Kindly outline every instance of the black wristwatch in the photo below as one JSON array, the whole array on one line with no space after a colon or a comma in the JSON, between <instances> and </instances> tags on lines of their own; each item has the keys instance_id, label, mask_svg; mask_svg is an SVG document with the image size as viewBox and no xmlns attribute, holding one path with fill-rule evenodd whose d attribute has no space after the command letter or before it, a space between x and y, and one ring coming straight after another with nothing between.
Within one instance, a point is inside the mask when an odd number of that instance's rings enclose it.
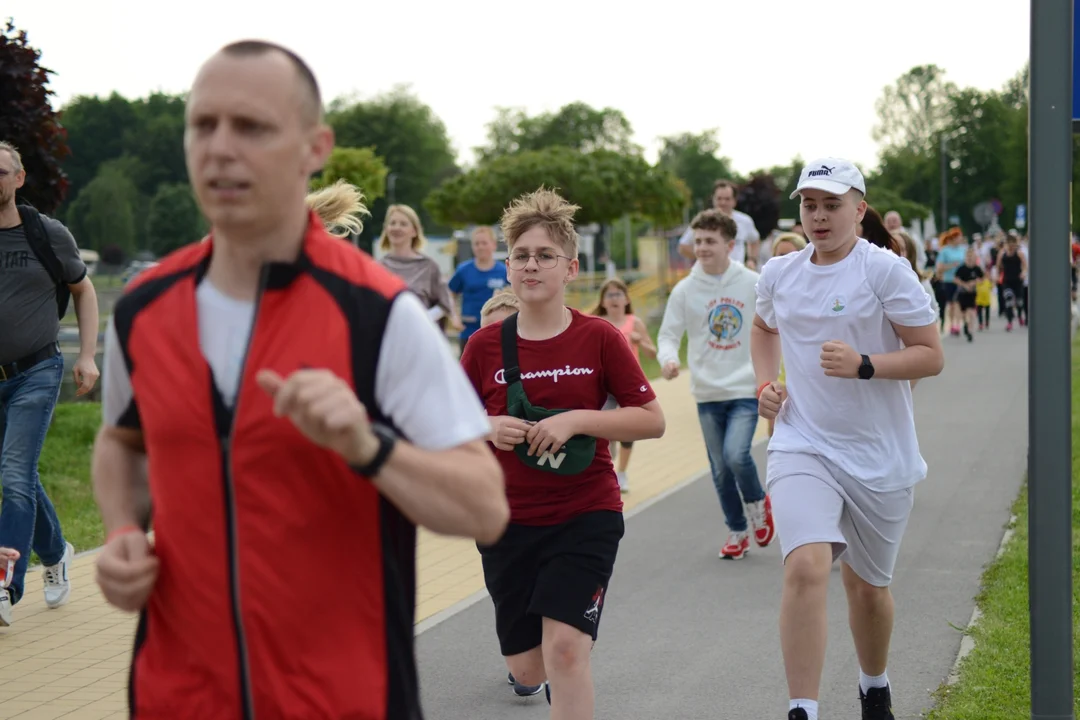
<instances>
[{"instance_id":1,"label":"black wristwatch","mask_svg":"<svg viewBox=\"0 0 1080 720\"><path fill-rule=\"evenodd\" d=\"M858 371L858 379L868 380L872 378L875 372L875 369L868 355L864 354L861 355L862 361Z\"/></svg>"},{"instance_id":2,"label":"black wristwatch","mask_svg":"<svg viewBox=\"0 0 1080 720\"><path fill-rule=\"evenodd\" d=\"M389 457L398 439L397 434L388 426L378 423L372 423L372 431L379 443L378 451L366 465L351 465L352 469L365 477L374 478L379 472Z\"/></svg>"}]
</instances>

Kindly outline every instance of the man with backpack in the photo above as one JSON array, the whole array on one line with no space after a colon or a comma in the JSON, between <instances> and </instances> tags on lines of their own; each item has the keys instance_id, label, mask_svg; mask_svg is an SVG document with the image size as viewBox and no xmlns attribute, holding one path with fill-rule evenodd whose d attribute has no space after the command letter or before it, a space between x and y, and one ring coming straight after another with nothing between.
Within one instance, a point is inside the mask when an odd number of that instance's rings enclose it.
<instances>
[{"instance_id":1,"label":"man with backpack","mask_svg":"<svg viewBox=\"0 0 1080 720\"><path fill-rule=\"evenodd\" d=\"M58 343L59 319L65 315L71 297L79 323L80 351L73 370L78 396L90 392L100 375L95 363L98 324L97 297L72 235L60 222L37 212L33 207L16 203L15 192L23 186L26 174L17 148L0 139L0 449L0 484L4 493L0 513L0 546L19 552L13 573L0 584L0 628L12 624L12 606L22 598L26 568L32 548L44 564L44 590L46 606L53 609L67 602L70 594L70 565L75 548L64 539L56 512L39 479L38 462L63 379L64 361Z\"/></svg>"}]
</instances>

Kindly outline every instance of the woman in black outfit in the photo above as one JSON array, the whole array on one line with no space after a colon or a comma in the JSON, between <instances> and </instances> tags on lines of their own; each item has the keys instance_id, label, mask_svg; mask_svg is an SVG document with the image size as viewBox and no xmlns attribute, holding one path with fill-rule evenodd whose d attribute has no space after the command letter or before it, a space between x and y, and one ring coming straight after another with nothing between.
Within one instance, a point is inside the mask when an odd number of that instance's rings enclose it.
<instances>
[{"instance_id":1,"label":"woman in black outfit","mask_svg":"<svg viewBox=\"0 0 1080 720\"><path fill-rule=\"evenodd\" d=\"M1025 299L1026 297L1024 282L1027 272L1027 262L1019 252L1018 244L1015 238L1009 237L1006 242L1003 250L998 259L998 270L1004 297L1007 323L1006 330L1011 331L1014 319L1014 311L1018 318L1021 326L1026 325L1028 317Z\"/></svg>"}]
</instances>

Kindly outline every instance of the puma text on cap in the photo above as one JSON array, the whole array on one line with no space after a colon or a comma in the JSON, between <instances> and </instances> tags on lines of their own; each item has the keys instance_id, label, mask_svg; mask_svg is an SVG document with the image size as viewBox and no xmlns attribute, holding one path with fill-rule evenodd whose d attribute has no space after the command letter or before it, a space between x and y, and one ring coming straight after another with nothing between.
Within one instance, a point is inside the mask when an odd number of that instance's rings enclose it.
<instances>
[{"instance_id":1,"label":"puma text on cap","mask_svg":"<svg viewBox=\"0 0 1080 720\"><path fill-rule=\"evenodd\" d=\"M789 197L794 200L804 189L815 189L839 195L843 195L853 188L858 190L865 195L866 191L863 175L855 165L846 160L835 158L822 158L808 163L802 170L796 190Z\"/></svg>"}]
</instances>

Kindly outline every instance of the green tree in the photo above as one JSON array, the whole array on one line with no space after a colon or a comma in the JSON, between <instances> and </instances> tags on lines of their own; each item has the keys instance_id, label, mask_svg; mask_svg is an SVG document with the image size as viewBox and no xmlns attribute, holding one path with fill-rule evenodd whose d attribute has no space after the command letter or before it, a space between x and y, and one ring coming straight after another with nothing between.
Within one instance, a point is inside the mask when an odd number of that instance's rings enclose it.
<instances>
[{"instance_id":1,"label":"green tree","mask_svg":"<svg viewBox=\"0 0 1080 720\"><path fill-rule=\"evenodd\" d=\"M319 189L333 184L339 180L344 180L361 189L368 206L385 195L388 169L382 159L376 155L372 148L339 147L334 148L321 174L311 182L312 189Z\"/></svg>"},{"instance_id":2,"label":"green tree","mask_svg":"<svg viewBox=\"0 0 1080 720\"><path fill-rule=\"evenodd\" d=\"M135 125L124 133L123 153L137 158L143 162L143 172L132 180L143 194L152 197L161 184L188 183L183 141L185 125L185 106L186 100L184 96L155 93L146 98L137 100L132 103L136 119Z\"/></svg>"},{"instance_id":3,"label":"green tree","mask_svg":"<svg viewBox=\"0 0 1080 720\"><path fill-rule=\"evenodd\" d=\"M956 86L945 79L945 71L935 65L915 66L896 80L893 85L885 87L875 106L880 121L873 131L873 138L886 148L907 148L927 153L933 153L935 143L944 129L951 109L950 98L956 90Z\"/></svg>"},{"instance_id":4,"label":"green tree","mask_svg":"<svg viewBox=\"0 0 1080 720\"><path fill-rule=\"evenodd\" d=\"M64 161L64 169L71 181L69 204L74 201L80 191L92 181L103 163L121 156L125 149L125 137L136 124L136 112L130 101L114 92L107 98L92 96L77 96L63 108L60 117L71 147L71 155Z\"/></svg>"},{"instance_id":5,"label":"green tree","mask_svg":"<svg viewBox=\"0 0 1080 720\"><path fill-rule=\"evenodd\" d=\"M781 189L776 180L772 175L766 172L757 172L740 188L737 198L737 207L751 217L760 237L765 239L777 227L781 209Z\"/></svg>"},{"instance_id":6,"label":"green tree","mask_svg":"<svg viewBox=\"0 0 1080 720\"><path fill-rule=\"evenodd\" d=\"M576 219L579 224L608 223L627 214L645 217L661 225L677 223L690 196L685 184L668 171L650 166L642 157L605 150L583 153L564 147L552 147L541 150L520 152L496 158L446 182L429 196L426 206L439 221L449 225L463 226L472 223L496 223L511 199L544 186L555 188L566 198L582 208Z\"/></svg>"},{"instance_id":7,"label":"green tree","mask_svg":"<svg viewBox=\"0 0 1080 720\"><path fill-rule=\"evenodd\" d=\"M521 109L499 108L496 117L488 126L488 145L474 149L480 162L485 163L499 157L520 152L540 150L553 147L564 147L587 153L599 150L608 150L622 154L640 154L642 149L632 142L633 129L629 121L621 111L613 108L596 109L583 102L575 102L566 105L556 112L529 117Z\"/></svg>"},{"instance_id":8,"label":"green tree","mask_svg":"<svg viewBox=\"0 0 1080 720\"><path fill-rule=\"evenodd\" d=\"M1003 221L1014 212L1016 204L1024 202L1026 191L1018 197L1002 198L1007 178L1007 168L1002 156L1010 141L1009 130L1015 130L1014 117L1019 111L1006 105L1000 93L966 88L955 92L950 99L949 119L945 132L947 139L946 149L949 166L949 214L959 214L963 227L970 232L984 229L974 220L972 210L980 203L998 199L1006 205ZM1023 185L1026 189L1026 172L1022 171Z\"/></svg>"},{"instance_id":9,"label":"green tree","mask_svg":"<svg viewBox=\"0 0 1080 720\"><path fill-rule=\"evenodd\" d=\"M61 168L61 160L70 152L65 138L49 99L53 92L48 86L51 71L40 66L40 51L29 45L27 32L16 30L10 18L0 35L0 137L14 145L19 151L28 177L18 195L41 211L52 214L63 200L68 188L68 180Z\"/></svg>"},{"instance_id":10,"label":"green tree","mask_svg":"<svg viewBox=\"0 0 1080 720\"><path fill-rule=\"evenodd\" d=\"M426 227L430 220L423 205L424 199L440 182L458 173L455 157L445 126L431 108L422 102L403 85L389 92L364 102L342 97L330 103L327 119L335 131L338 144L355 148L369 147L383 160L388 169L388 185L392 184L393 192L372 204L372 222L366 223L360 242L366 245L381 232L387 203L407 203L419 212Z\"/></svg>"},{"instance_id":11,"label":"green tree","mask_svg":"<svg viewBox=\"0 0 1080 720\"><path fill-rule=\"evenodd\" d=\"M868 202L883 213L893 210L900 212L906 222L918 217L924 220L931 212L936 213L940 210L940 178L938 153L930 155L908 148L890 148L882 152L877 170L866 177ZM905 202L913 204L909 211L920 209L919 215L912 215L902 207Z\"/></svg>"},{"instance_id":12,"label":"green tree","mask_svg":"<svg viewBox=\"0 0 1080 720\"><path fill-rule=\"evenodd\" d=\"M104 253L111 246L116 246L126 257L136 249L135 242L136 232L133 199L138 197L138 193L127 176L115 168L107 167L88 184L73 203L68 213L68 223L71 230L82 246Z\"/></svg>"},{"instance_id":13,"label":"green tree","mask_svg":"<svg viewBox=\"0 0 1080 720\"><path fill-rule=\"evenodd\" d=\"M899 213L906 224L916 219L923 220L931 214L932 209L926 205L911 201L885 186L880 184L871 184L868 179L868 191L867 200L869 205L873 207L883 216L890 211L895 211Z\"/></svg>"},{"instance_id":14,"label":"green tree","mask_svg":"<svg viewBox=\"0 0 1080 720\"><path fill-rule=\"evenodd\" d=\"M140 194L141 200L134 203L137 237L145 236L149 199L153 197L160 185L188 182L183 147L185 96L155 93L145 98L132 101L114 93L106 98L81 96L64 108L61 117L73 149L72 155L64 164L72 179L68 208L76 200L79 194L107 163L117 163Z\"/></svg>"},{"instance_id":15,"label":"green tree","mask_svg":"<svg viewBox=\"0 0 1080 720\"><path fill-rule=\"evenodd\" d=\"M797 187L799 178L805 162L800 156L796 156L789 164L776 166L767 169L763 172L772 177L779 191L779 218L799 219L800 215L799 200L790 197ZM752 175L758 174L763 171L755 171Z\"/></svg>"},{"instance_id":16,"label":"green tree","mask_svg":"<svg viewBox=\"0 0 1080 720\"><path fill-rule=\"evenodd\" d=\"M720 144L717 137L718 129L710 129L697 133L688 132L672 136L662 137L658 165L682 180L689 189L691 196L691 212L696 212L711 206L714 183L720 179L733 179L734 175L728 158L719 156Z\"/></svg>"},{"instance_id":17,"label":"green tree","mask_svg":"<svg viewBox=\"0 0 1080 720\"><path fill-rule=\"evenodd\" d=\"M193 193L188 184L162 184L158 189L150 203L146 224L147 228L148 249L160 257L203 237L209 227L200 211Z\"/></svg>"}]
</instances>

